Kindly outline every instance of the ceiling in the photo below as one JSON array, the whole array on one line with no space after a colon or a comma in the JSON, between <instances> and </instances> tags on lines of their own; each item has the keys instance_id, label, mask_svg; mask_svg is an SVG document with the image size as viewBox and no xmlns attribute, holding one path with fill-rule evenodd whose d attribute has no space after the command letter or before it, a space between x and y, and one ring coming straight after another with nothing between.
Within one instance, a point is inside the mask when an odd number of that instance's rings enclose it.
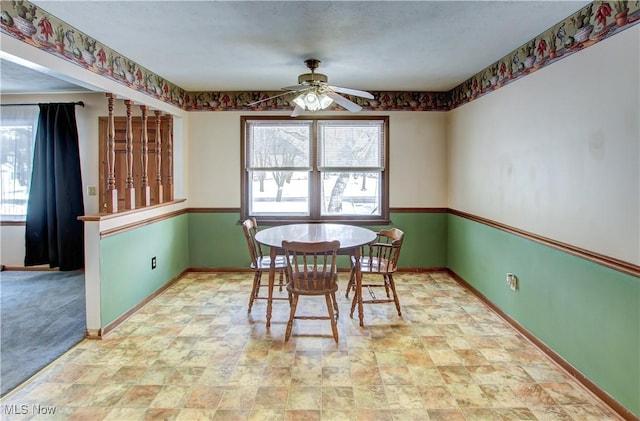
<instances>
[{"instance_id":1,"label":"ceiling","mask_svg":"<svg viewBox=\"0 0 640 421\"><path fill-rule=\"evenodd\" d=\"M0 59L0 92L4 94L39 93L57 93L80 92L88 91L88 89L43 72L29 68L7 60Z\"/></svg>"},{"instance_id":2,"label":"ceiling","mask_svg":"<svg viewBox=\"0 0 640 421\"><path fill-rule=\"evenodd\" d=\"M311 56L322 61L318 71L328 75L330 84L351 88L376 91L448 91L589 3L584 1L303 1L64 1L31 1L42 9L187 91L273 91L297 83L297 76L308 71L302 62ZM68 83L35 72L26 84L14 75L23 70L3 60L0 64L2 93L29 91L44 92L48 89L58 92Z\"/></svg>"}]
</instances>

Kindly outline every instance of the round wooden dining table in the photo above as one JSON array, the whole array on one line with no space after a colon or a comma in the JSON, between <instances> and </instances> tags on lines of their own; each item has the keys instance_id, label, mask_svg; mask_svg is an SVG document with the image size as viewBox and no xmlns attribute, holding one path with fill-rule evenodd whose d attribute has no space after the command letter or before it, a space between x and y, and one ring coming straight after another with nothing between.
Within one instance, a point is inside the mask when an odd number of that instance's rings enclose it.
<instances>
[{"instance_id":1,"label":"round wooden dining table","mask_svg":"<svg viewBox=\"0 0 640 421\"><path fill-rule=\"evenodd\" d=\"M275 269L273 265L278 251L281 247L283 240L303 242L340 241L340 253L353 255L356 265L356 294L355 299L357 300L360 326L364 326L362 300L358 298L361 293L362 274L359 267L360 253L360 247L376 240L377 233L367 228L345 224L325 223L304 223L276 226L264 229L256 233L255 238L257 242L270 248L270 254L272 265L269 271L269 277L266 326L270 328L270 321L272 313L273 290L275 281Z\"/></svg>"}]
</instances>

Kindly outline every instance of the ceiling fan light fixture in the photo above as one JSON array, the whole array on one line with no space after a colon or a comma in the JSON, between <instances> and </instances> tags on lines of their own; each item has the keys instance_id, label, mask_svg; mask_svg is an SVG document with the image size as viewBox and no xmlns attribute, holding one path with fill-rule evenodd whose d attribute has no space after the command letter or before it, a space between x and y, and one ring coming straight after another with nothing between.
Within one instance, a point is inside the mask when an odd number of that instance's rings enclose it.
<instances>
[{"instance_id":1,"label":"ceiling fan light fixture","mask_svg":"<svg viewBox=\"0 0 640 421\"><path fill-rule=\"evenodd\" d=\"M312 92L303 93L294 98L293 102L300 107L309 111L316 111L324 109L328 107L333 103L333 99L323 93L319 94L315 91L310 91Z\"/></svg>"},{"instance_id":2,"label":"ceiling fan light fixture","mask_svg":"<svg viewBox=\"0 0 640 421\"><path fill-rule=\"evenodd\" d=\"M320 107L321 109L325 109L330 106L333 102L333 99L328 96L325 94L321 94L319 98L320 103Z\"/></svg>"},{"instance_id":3,"label":"ceiling fan light fixture","mask_svg":"<svg viewBox=\"0 0 640 421\"><path fill-rule=\"evenodd\" d=\"M308 110L312 111L316 111L321 108L320 107L320 102L318 97L316 93L314 92L310 92L306 94L304 98L304 102Z\"/></svg>"},{"instance_id":4,"label":"ceiling fan light fixture","mask_svg":"<svg viewBox=\"0 0 640 421\"><path fill-rule=\"evenodd\" d=\"M293 102L300 107L304 109L306 108L306 103L305 105L304 99L305 95L303 94L301 94L299 95L293 99Z\"/></svg>"}]
</instances>

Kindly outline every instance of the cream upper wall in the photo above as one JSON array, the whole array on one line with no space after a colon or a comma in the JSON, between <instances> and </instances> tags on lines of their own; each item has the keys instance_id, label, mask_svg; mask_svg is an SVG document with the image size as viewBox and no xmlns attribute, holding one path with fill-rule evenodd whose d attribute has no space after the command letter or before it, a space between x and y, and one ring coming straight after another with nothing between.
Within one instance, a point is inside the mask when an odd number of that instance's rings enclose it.
<instances>
[{"instance_id":1,"label":"cream upper wall","mask_svg":"<svg viewBox=\"0 0 640 421\"><path fill-rule=\"evenodd\" d=\"M470 213L595 252L640 265L640 26L636 26L549 66L479 99L450 112L448 117L449 207Z\"/></svg>"},{"instance_id":2,"label":"cream upper wall","mask_svg":"<svg viewBox=\"0 0 640 421\"><path fill-rule=\"evenodd\" d=\"M447 202L446 187L446 120L445 113L437 112L390 112L388 113L361 113L357 115L390 115L390 121L390 207L445 207ZM289 113L199 112L189 112L188 145L189 164L188 171L189 203L191 207L223 207L239 208L241 203L240 190L241 163L240 150L240 122L241 116L281 115L286 118ZM337 113L331 115L347 115L350 113Z\"/></svg>"},{"instance_id":3,"label":"cream upper wall","mask_svg":"<svg viewBox=\"0 0 640 421\"><path fill-rule=\"evenodd\" d=\"M446 112L394 112L390 114L390 207L446 207L447 201L446 136Z\"/></svg>"}]
</instances>

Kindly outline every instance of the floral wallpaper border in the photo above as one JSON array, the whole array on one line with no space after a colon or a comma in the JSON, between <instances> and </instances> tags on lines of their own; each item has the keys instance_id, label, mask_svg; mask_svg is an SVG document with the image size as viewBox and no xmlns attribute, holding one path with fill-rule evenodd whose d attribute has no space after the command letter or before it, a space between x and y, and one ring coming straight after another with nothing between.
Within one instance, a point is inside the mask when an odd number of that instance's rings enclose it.
<instances>
[{"instance_id":1,"label":"floral wallpaper border","mask_svg":"<svg viewBox=\"0 0 640 421\"><path fill-rule=\"evenodd\" d=\"M154 73L69 25L42 9L25 0L2 1L0 3L0 31L33 46L129 87L188 111L257 111L290 110L294 105L283 96L251 106L245 104L282 93L282 91L248 92L242 91L220 92L188 92ZM587 47L592 45L640 22L640 0L631 1L618 0L614 1L594 1L567 18L447 92L422 92L370 91L375 96L373 100L350 96L350 99L369 111L448 111L489 93ZM344 110L335 104L328 110Z\"/></svg>"}]
</instances>

